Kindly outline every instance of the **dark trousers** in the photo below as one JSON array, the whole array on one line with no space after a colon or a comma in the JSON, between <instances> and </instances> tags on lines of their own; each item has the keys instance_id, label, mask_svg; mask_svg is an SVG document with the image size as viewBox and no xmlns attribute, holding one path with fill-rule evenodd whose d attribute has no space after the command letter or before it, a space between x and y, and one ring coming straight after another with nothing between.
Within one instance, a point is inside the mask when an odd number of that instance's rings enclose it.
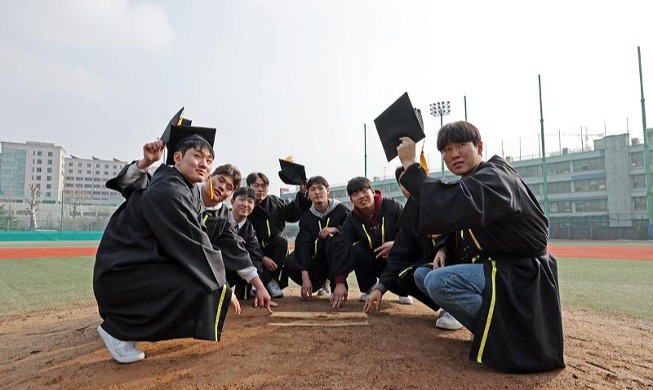
<instances>
[{"instance_id":1,"label":"dark trousers","mask_svg":"<svg viewBox=\"0 0 653 390\"><path fill-rule=\"evenodd\" d=\"M277 265L277 269L274 271L270 271L263 267L263 272L261 276L262 281L265 285L271 280L276 280L282 289L288 286L288 277L284 268L284 265L288 250L288 241L284 236L279 234L271 238L264 247L262 247L264 255L272 259Z\"/></svg>"},{"instance_id":2,"label":"dark trousers","mask_svg":"<svg viewBox=\"0 0 653 390\"><path fill-rule=\"evenodd\" d=\"M321 288L329 277L329 269L327 259L312 258L310 266L308 270L309 276L314 292ZM285 267L286 274L292 281L301 286L303 282L300 267L296 266L296 262L294 260L294 252L288 255ZM335 281L331 279L331 285L335 287Z\"/></svg>"},{"instance_id":3,"label":"dark trousers","mask_svg":"<svg viewBox=\"0 0 653 390\"><path fill-rule=\"evenodd\" d=\"M226 279L233 292L237 298L242 300L246 300L255 295L252 291L252 286L249 284L238 275L237 272L226 272Z\"/></svg>"},{"instance_id":4,"label":"dark trousers","mask_svg":"<svg viewBox=\"0 0 653 390\"><path fill-rule=\"evenodd\" d=\"M410 295L430 308L435 311L439 310L440 308L431 298L420 290L415 283L414 272L417 267L411 267L401 271L397 277L396 284L396 288L391 288L390 291L400 296L405 296Z\"/></svg>"},{"instance_id":5,"label":"dark trousers","mask_svg":"<svg viewBox=\"0 0 653 390\"><path fill-rule=\"evenodd\" d=\"M364 293L368 293L372 287L376 284L388 261L384 258L376 259L372 250L367 246L359 242L352 246L351 255L357 281L361 292Z\"/></svg>"}]
</instances>

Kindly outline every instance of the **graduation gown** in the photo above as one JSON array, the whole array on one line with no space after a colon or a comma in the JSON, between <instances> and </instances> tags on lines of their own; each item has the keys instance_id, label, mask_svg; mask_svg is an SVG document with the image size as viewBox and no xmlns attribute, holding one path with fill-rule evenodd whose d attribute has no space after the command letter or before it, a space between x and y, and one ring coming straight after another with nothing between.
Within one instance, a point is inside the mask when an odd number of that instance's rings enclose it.
<instances>
[{"instance_id":1,"label":"graduation gown","mask_svg":"<svg viewBox=\"0 0 653 390\"><path fill-rule=\"evenodd\" d=\"M387 258L387 263L379 279L379 283L383 286L382 292L389 290L397 293L397 279L407 270L415 271L413 270L420 266L430 266L436 253L435 248L436 240L427 237L417 236L406 230L400 229L395 238L393 246Z\"/></svg>"},{"instance_id":2,"label":"graduation gown","mask_svg":"<svg viewBox=\"0 0 653 390\"><path fill-rule=\"evenodd\" d=\"M252 224L249 220L245 220L242 226L236 228L237 233L243 240L247 251L253 264L257 269L259 276L261 276L263 272L263 265L262 260L264 255L262 251L256 235L256 233ZM232 222L235 224L235 221Z\"/></svg>"},{"instance_id":3,"label":"graduation gown","mask_svg":"<svg viewBox=\"0 0 653 390\"><path fill-rule=\"evenodd\" d=\"M326 249L327 241L319 238L319 233L323 228L330 227L337 227L339 230L350 213L349 209L341 203L338 203L326 214L320 217L315 214L310 210L305 211L299 222L299 231L295 240L295 247L293 261L297 264L285 264L287 266L300 271L307 271L311 269L311 261L316 261L329 262Z\"/></svg>"},{"instance_id":4,"label":"graduation gown","mask_svg":"<svg viewBox=\"0 0 653 390\"><path fill-rule=\"evenodd\" d=\"M244 240L237 232L231 213L227 207L224 205L218 209L204 210L202 214L207 234L214 248L220 250L224 263L226 272L233 272L254 266Z\"/></svg>"},{"instance_id":5,"label":"graduation gown","mask_svg":"<svg viewBox=\"0 0 653 390\"><path fill-rule=\"evenodd\" d=\"M254 228L261 247L265 248L271 238L283 233L287 222L297 222L301 217L303 212L307 210L311 207L312 203L305 195L298 192L294 200L285 200L273 195L268 195L261 203L257 204L252 212L248 217Z\"/></svg>"},{"instance_id":6,"label":"graduation gown","mask_svg":"<svg viewBox=\"0 0 653 390\"><path fill-rule=\"evenodd\" d=\"M556 260L547 251L547 234L548 222L535 197L511 166L502 158L495 156L486 162L482 162L474 173L459 180L447 183L426 176L416 164L408 168L400 181L421 205L415 219L419 233L453 233L462 231L470 237L479 252L485 254L483 264L486 282L482 303L469 359L509 372L530 372L545 371L564 367L562 323Z\"/></svg>"},{"instance_id":7,"label":"graduation gown","mask_svg":"<svg viewBox=\"0 0 653 390\"><path fill-rule=\"evenodd\" d=\"M333 255L331 271L333 277L347 275L353 270L354 266L351 257L351 249L353 245L364 245L373 250L388 241L393 241L398 231L398 222L404 206L393 198L383 198L382 203L377 215L378 226L371 226L358 215L354 212L351 212L345 221L340 233L335 239L333 245Z\"/></svg>"},{"instance_id":8,"label":"graduation gown","mask_svg":"<svg viewBox=\"0 0 653 390\"><path fill-rule=\"evenodd\" d=\"M175 168L163 165L155 173L146 189L135 190L111 217L98 247L93 277L93 287L104 329L113 336L121 340L152 341L190 337L218 342L232 292L225 284L225 272L221 253L213 248L206 233L202 229L199 218L200 208L198 191L195 186L189 185Z\"/></svg>"}]
</instances>

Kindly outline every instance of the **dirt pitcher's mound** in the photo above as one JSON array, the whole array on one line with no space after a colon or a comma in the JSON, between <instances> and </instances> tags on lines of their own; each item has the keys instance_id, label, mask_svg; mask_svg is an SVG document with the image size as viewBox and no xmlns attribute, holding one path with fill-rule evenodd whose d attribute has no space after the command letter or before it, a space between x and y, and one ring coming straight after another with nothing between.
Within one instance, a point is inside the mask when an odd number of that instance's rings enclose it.
<instances>
[{"instance_id":1,"label":"dirt pitcher's mound","mask_svg":"<svg viewBox=\"0 0 653 390\"><path fill-rule=\"evenodd\" d=\"M185 340L138 344L146 353L145 361L122 366L111 359L95 330L100 321L94 302L62 310L0 318L0 388L14 389L31 388L89 389L110 388L147 389L487 389L653 389L653 323L574 311L564 311L567 369L542 374L514 375L501 373L468 360L470 342L467 330L444 331L434 328L434 314L423 305L402 306L396 303L396 298L389 293L381 312L368 316L369 326L273 326L263 310L251 307L249 302L243 302L243 312L239 317L230 313L220 343ZM282 322L323 318L327 321L356 321L358 315L324 316L319 313L334 313L325 297L308 302L299 301L299 290L292 290L279 303L278 312L289 313ZM363 304L352 299L337 313L360 313Z\"/></svg>"}]
</instances>

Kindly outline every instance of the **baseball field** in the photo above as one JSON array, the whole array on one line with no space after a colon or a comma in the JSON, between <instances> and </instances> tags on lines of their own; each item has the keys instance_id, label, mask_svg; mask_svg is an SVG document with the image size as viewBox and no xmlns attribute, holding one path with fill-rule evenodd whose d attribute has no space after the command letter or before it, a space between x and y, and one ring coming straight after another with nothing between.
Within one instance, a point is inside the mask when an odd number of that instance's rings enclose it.
<instances>
[{"instance_id":1,"label":"baseball field","mask_svg":"<svg viewBox=\"0 0 653 390\"><path fill-rule=\"evenodd\" d=\"M501 373L469 361L470 334L467 330L445 331L435 328L436 314L420 303L409 306L399 305L392 294L386 294L380 312L364 317L357 289L352 286L348 303L337 313L329 307L327 298L316 297L310 302L300 301L297 286L289 286L272 316L244 301L242 315L229 314L220 343L185 340L138 344L147 356L144 361L128 366L113 362L94 329L100 322L92 292L92 269L97 242L7 243L0 244L0 388L45 388L78 389L82 388L177 389L293 389L313 388L336 389L469 389L560 389L577 388L600 389L652 389L653 383L653 242L551 242L549 250L558 259L565 338L566 369L542 374L514 375Z\"/></svg>"}]
</instances>

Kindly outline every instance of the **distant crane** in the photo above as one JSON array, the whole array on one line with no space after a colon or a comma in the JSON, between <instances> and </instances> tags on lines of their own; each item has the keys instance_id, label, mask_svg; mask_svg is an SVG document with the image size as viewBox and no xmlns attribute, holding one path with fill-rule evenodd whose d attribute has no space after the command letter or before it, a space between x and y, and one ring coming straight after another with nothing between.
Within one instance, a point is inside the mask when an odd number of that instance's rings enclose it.
<instances>
[{"instance_id":1,"label":"distant crane","mask_svg":"<svg viewBox=\"0 0 653 390\"><path fill-rule=\"evenodd\" d=\"M585 145L589 143L589 136L597 137L601 137L605 136L605 133L588 133L586 126L583 132L583 128L581 125L580 129L580 133L570 133L558 131L560 153L562 153L562 147L561 136L571 136L576 137L580 136L581 146L581 150L585 150ZM556 135L551 133L547 133L547 135Z\"/></svg>"}]
</instances>

